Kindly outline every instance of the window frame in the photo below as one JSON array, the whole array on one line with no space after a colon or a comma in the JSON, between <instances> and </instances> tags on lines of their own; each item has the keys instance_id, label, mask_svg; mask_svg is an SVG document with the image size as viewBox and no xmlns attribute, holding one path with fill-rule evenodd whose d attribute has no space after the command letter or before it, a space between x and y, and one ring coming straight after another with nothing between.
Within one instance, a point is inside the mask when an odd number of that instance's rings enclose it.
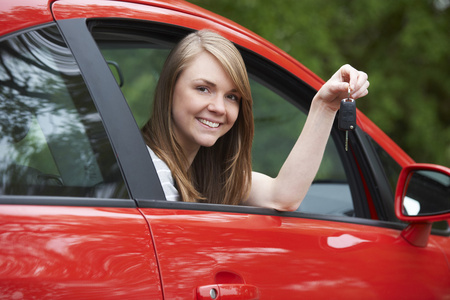
<instances>
[{"instance_id":1,"label":"window frame","mask_svg":"<svg viewBox=\"0 0 450 300\"><path fill-rule=\"evenodd\" d=\"M165 199L163 191L158 179L157 174L137 125L114 77L96 44L88 28L86 18L75 18L56 21L60 31L78 64L83 77L103 122L120 167L131 198L139 204L141 199L160 200Z\"/></svg>"},{"instance_id":2,"label":"window frame","mask_svg":"<svg viewBox=\"0 0 450 300\"><path fill-rule=\"evenodd\" d=\"M242 54L250 76L257 81L264 82L263 85L267 86L267 82L270 82L270 89L274 91L301 111L305 113L309 110L311 100L317 91L315 90L300 79L277 65L256 53L239 45L236 45ZM146 21L107 19L92 19L88 21L88 27L91 32L99 28L103 31L108 31L110 27L115 32L126 33L128 30L133 35L139 32L145 35L151 33L157 36L148 38L157 40L158 35L164 36L164 42L171 40L171 44L175 44L180 39L193 30L185 27L162 23ZM346 152L338 147L338 153L342 159L342 162L346 171L352 195L354 209L356 217L363 218L370 218L370 213L367 204L366 196L358 168L358 166L352 158L351 152ZM342 133L337 128L337 122L334 123L332 131L331 137L337 145L343 144L344 138ZM154 203L154 196L149 199L138 198L139 206L144 208L160 206L161 204ZM169 206L175 208L178 204L185 206L181 203L169 204ZM229 211L229 206L224 206L220 208ZM195 203L187 204L196 207ZM168 38L169 34L172 38Z\"/></svg>"}]
</instances>

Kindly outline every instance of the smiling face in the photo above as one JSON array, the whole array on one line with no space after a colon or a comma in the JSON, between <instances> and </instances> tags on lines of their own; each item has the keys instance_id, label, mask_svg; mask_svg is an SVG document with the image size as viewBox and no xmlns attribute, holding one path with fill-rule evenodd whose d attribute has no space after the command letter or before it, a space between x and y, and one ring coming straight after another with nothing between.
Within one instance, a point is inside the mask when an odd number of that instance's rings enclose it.
<instances>
[{"instance_id":1,"label":"smiling face","mask_svg":"<svg viewBox=\"0 0 450 300\"><path fill-rule=\"evenodd\" d=\"M224 70L216 58L208 52L204 51L196 56L188 66L180 75L174 87L172 113L175 135L187 158L191 163L201 146L208 147L213 146L217 140L231 129L237 119L239 112L239 102L241 97L229 75Z\"/></svg>"}]
</instances>

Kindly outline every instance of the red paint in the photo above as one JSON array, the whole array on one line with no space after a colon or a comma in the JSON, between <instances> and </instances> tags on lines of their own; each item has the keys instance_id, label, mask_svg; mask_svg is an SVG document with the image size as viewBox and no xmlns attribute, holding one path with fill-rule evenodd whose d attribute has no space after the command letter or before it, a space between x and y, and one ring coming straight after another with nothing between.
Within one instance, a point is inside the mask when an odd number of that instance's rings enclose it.
<instances>
[{"instance_id":1,"label":"red paint","mask_svg":"<svg viewBox=\"0 0 450 300\"><path fill-rule=\"evenodd\" d=\"M0 205L0 296L5 299L43 299L54 298L91 299L95 298L122 299L126 296L137 299L162 299L158 268L147 224L139 212L135 209L72 207Z\"/></svg>"},{"instance_id":2,"label":"red paint","mask_svg":"<svg viewBox=\"0 0 450 300\"><path fill-rule=\"evenodd\" d=\"M9 33L26 28L50 22L53 20L49 7L46 1L40 0L16 1L8 1L0 1L0 36L3 36Z\"/></svg>"},{"instance_id":3,"label":"red paint","mask_svg":"<svg viewBox=\"0 0 450 300\"><path fill-rule=\"evenodd\" d=\"M421 216L407 216L403 214L402 210L403 206L402 205L403 201L402 200L405 195L406 190L409 183L409 179L413 171L418 170L422 170L439 172L450 177L450 168L432 164L419 163L415 164L412 164L404 168L401 172L397 184L395 198L395 210L396 214L402 221L409 222L433 222L450 219L450 212L445 213L437 215Z\"/></svg>"},{"instance_id":4,"label":"red paint","mask_svg":"<svg viewBox=\"0 0 450 300\"><path fill-rule=\"evenodd\" d=\"M424 230L391 229L373 220L361 220L349 218L350 222L308 218L304 216L288 217L283 214L270 215L171 209L100 208L52 206L0 205L0 296L7 298L48 298L163 299L186 299L205 298L213 287L224 299L330 299L438 299L450 296L450 240L447 236L427 235L427 247L415 247L406 240L412 231L422 241ZM4 36L24 29L53 21L52 11L56 20L76 18L132 18L187 27L194 29L209 28L217 31L234 42L274 62L316 89L324 83L321 79L287 54L243 27L184 1L141 1L65 0L57 1L33 0L5 0L0 3L0 35ZM403 167L413 163L412 159L358 110L358 125L382 147ZM365 178L362 178L368 198L372 219L378 218ZM412 221L424 221L417 218Z\"/></svg>"},{"instance_id":5,"label":"red paint","mask_svg":"<svg viewBox=\"0 0 450 300\"><path fill-rule=\"evenodd\" d=\"M192 287L202 287L216 284L216 274L224 271L238 273L245 283L258 287L262 299L328 299L331 294L335 300L356 297L383 299L392 299L416 297L420 299L433 298L437 295L446 295L450 293L450 273L444 257L434 238L426 248L413 247L400 236L400 230L389 229L380 227L301 218L200 211L186 211L166 209L142 209L151 226L159 259L165 294L169 300L176 297L187 298L194 298ZM423 272L429 274L424 283Z\"/></svg>"}]
</instances>

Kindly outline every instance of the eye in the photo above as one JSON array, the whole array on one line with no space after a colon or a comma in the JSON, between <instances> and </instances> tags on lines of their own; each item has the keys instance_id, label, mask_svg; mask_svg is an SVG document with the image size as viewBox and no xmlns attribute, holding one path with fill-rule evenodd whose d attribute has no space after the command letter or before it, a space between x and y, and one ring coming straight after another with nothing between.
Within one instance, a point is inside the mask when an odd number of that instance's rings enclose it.
<instances>
[{"instance_id":1,"label":"eye","mask_svg":"<svg viewBox=\"0 0 450 300\"><path fill-rule=\"evenodd\" d=\"M202 86L199 86L195 88L201 93L208 93L209 91L210 90L206 87Z\"/></svg>"},{"instance_id":2,"label":"eye","mask_svg":"<svg viewBox=\"0 0 450 300\"><path fill-rule=\"evenodd\" d=\"M231 94L227 96L227 98L233 101L239 102L241 99L238 95L232 94Z\"/></svg>"}]
</instances>

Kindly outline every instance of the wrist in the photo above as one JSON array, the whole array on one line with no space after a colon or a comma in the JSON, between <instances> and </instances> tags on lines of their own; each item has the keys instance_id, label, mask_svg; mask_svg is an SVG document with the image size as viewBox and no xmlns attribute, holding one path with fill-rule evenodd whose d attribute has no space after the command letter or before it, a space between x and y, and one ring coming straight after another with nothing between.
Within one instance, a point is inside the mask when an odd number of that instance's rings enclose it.
<instances>
[{"instance_id":1,"label":"wrist","mask_svg":"<svg viewBox=\"0 0 450 300\"><path fill-rule=\"evenodd\" d=\"M325 117L334 118L336 114L339 109L339 105L335 106L332 102L326 101L322 99L317 95L313 98L310 109L309 114L315 114L315 113L319 114L323 117Z\"/></svg>"}]
</instances>

